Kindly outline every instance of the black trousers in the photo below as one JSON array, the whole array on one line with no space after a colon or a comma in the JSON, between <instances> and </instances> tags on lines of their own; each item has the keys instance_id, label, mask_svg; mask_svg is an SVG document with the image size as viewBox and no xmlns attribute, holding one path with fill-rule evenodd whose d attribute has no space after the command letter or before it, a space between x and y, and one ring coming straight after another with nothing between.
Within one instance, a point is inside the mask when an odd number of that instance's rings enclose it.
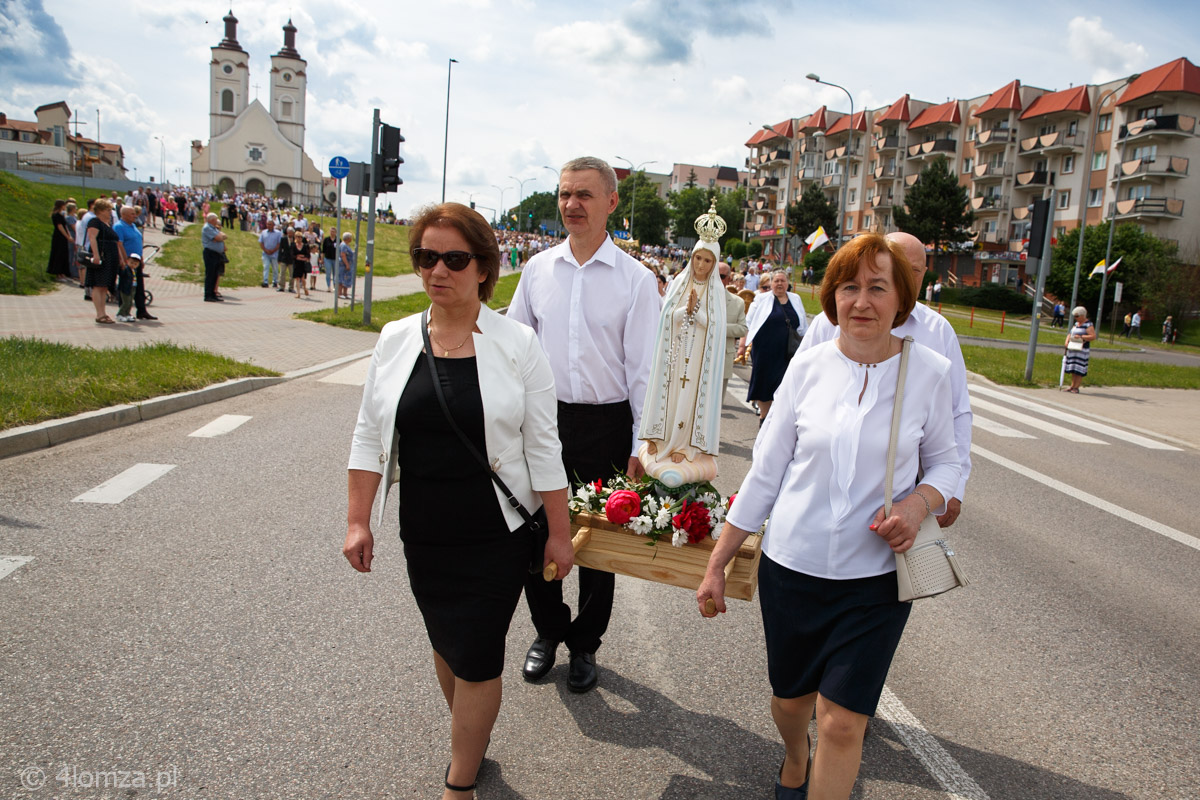
<instances>
[{"instance_id":1,"label":"black trousers","mask_svg":"<svg viewBox=\"0 0 1200 800\"><path fill-rule=\"evenodd\" d=\"M136 278L136 286L134 290L134 301L137 315L142 316L147 314L146 306L145 302L146 298L144 284L144 269L139 259L138 264L135 270Z\"/></svg>"},{"instance_id":2,"label":"black trousers","mask_svg":"<svg viewBox=\"0 0 1200 800\"><path fill-rule=\"evenodd\" d=\"M572 488L599 479L606 480L624 471L628 464L632 438L632 412L628 402L599 405L568 404L560 402L558 406L558 427L563 449L563 462ZM612 573L581 567L579 571L579 612L572 621L570 607L563 601L562 581L545 581L539 573L528 576L525 583L525 596L539 637L565 643L572 652L596 652L607 629L612 610L615 577Z\"/></svg>"},{"instance_id":3,"label":"black trousers","mask_svg":"<svg viewBox=\"0 0 1200 800\"><path fill-rule=\"evenodd\" d=\"M204 295L205 299L215 298L216 292L217 280L220 268L223 264L223 254L214 250L207 248L203 248L203 256L205 272L204 277Z\"/></svg>"}]
</instances>

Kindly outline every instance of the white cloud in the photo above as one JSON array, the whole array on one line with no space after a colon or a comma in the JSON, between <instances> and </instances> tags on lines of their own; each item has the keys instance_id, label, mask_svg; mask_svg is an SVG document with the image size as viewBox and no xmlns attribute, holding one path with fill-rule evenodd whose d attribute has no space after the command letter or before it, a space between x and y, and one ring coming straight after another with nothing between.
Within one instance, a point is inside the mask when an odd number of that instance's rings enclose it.
<instances>
[{"instance_id":1,"label":"white cloud","mask_svg":"<svg viewBox=\"0 0 1200 800\"><path fill-rule=\"evenodd\" d=\"M1148 55L1146 50L1140 43L1120 41L1115 34L1103 27L1103 21L1100 17L1090 18L1078 16L1071 19L1068 24L1068 50L1073 58L1091 68L1089 80L1100 83L1129 74L1147 65Z\"/></svg>"},{"instance_id":2,"label":"white cloud","mask_svg":"<svg viewBox=\"0 0 1200 800\"><path fill-rule=\"evenodd\" d=\"M740 75L733 75L727 78L717 78L712 81L713 93L716 100L723 103L742 102L749 99L750 95L748 81Z\"/></svg>"}]
</instances>

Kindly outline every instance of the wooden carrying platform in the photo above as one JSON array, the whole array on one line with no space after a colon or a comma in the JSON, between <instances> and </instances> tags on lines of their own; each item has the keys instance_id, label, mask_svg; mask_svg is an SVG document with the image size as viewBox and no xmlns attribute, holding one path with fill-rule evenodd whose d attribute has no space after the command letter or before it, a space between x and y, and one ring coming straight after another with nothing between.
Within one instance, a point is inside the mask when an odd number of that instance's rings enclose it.
<instances>
[{"instance_id":1,"label":"wooden carrying platform","mask_svg":"<svg viewBox=\"0 0 1200 800\"><path fill-rule=\"evenodd\" d=\"M675 548L667 535L651 547L649 539L610 522L602 515L576 514L572 520L572 534L577 537L582 528L590 530L587 541L577 548L575 561L576 565L694 590L698 588L704 576L710 555L716 543L710 536L698 543ZM726 597L747 600L752 599L756 589L762 537L758 534L749 536L741 546L726 572Z\"/></svg>"}]
</instances>

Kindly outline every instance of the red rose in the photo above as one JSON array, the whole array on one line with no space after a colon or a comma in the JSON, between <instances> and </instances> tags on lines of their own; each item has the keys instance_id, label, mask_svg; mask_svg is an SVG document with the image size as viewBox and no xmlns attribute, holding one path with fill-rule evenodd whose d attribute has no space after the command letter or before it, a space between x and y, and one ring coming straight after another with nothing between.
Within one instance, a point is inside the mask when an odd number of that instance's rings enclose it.
<instances>
[{"instance_id":1,"label":"red rose","mask_svg":"<svg viewBox=\"0 0 1200 800\"><path fill-rule=\"evenodd\" d=\"M640 496L635 492L628 490L616 490L610 495L605 504L605 513L608 520L612 523L622 525L627 523L631 519L639 515L641 508Z\"/></svg>"},{"instance_id":2,"label":"red rose","mask_svg":"<svg viewBox=\"0 0 1200 800\"><path fill-rule=\"evenodd\" d=\"M603 491L603 483L602 479L598 479L592 483L591 486L598 495Z\"/></svg>"},{"instance_id":3,"label":"red rose","mask_svg":"<svg viewBox=\"0 0 1200 800\"><path fill-rule=\"evenodd\" d=\"M674 527L686 531L689 543L697 543L710 534L711 530L708 510L702 503L685 500L681 510L672 520Z\"/></svg>"},{"instance_id":4,"label":"red rose","mask_svg":"<svg viewBox=\"0 0 1200 800\"><path fill-rule=\"evenodd\" d=\"M727 500L726 507L727 512L731 508L734 501L738 493L733 493L735 494L731 494Z\"/></svg>"}]
</instances>

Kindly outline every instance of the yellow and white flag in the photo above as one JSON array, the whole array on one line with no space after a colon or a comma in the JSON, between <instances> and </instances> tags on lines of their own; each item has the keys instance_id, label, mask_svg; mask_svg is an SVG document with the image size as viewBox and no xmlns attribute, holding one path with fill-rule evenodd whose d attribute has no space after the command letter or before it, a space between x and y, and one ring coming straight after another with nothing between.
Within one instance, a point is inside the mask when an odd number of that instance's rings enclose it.
<instances>
[{"instance_id":1,"label":"yellow and white flag","mask_svg":"<svg viewBox=\"0 0 1200 800\"><path fill-rule=\"evenodd\" d=\"M810 252L815 250L824 244L830 242L822 226L817 226L819 227L804 240Z\"/></svg>"},{"instance_id":2,"label":"yellow and white flag","mask_svg":"<svg viewBox=\"0 0 1200 800\"><path fill-rule=\"evenodd\" d=\"M1110 267L1106 267L1106 259L1101 259L1094 268L1092 272L1088 276L1090 280L1093 276L1106 273L1111 274L1117 267L1120 263L1123 257L1119 257Z\"/></svg>"}]
</instances>

